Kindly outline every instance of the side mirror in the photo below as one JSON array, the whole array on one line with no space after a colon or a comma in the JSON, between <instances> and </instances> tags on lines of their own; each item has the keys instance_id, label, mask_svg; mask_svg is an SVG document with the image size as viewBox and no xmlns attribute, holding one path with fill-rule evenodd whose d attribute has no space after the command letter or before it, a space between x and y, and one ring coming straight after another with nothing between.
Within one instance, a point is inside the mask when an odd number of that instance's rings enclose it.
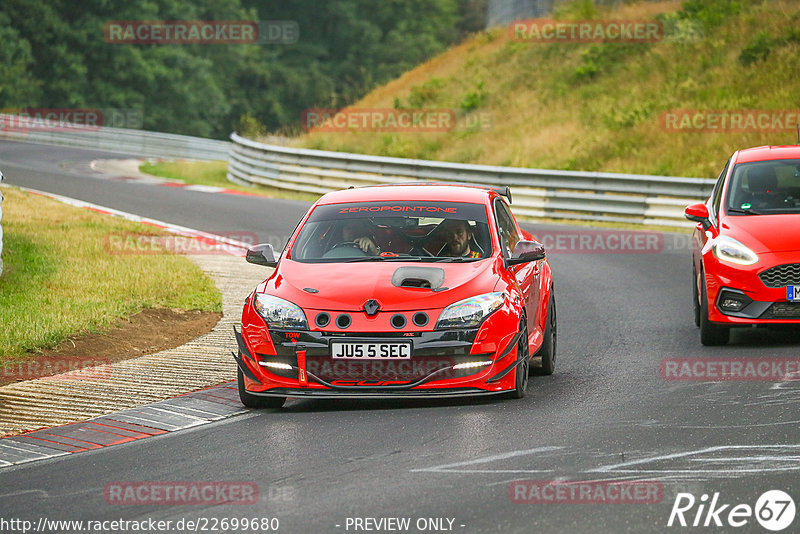
<instances>
[{"instance_id":1,"label":"side mirror","mask_svg":"<svg viewBox=\"0 0 800 534\"><path fill-rule=\"evenodd\" d=\"M704 228L708 228L711 224L709 219L710 215L707 207L705 203L698 203L688 206L685 210L685 216L688 220L700 223L702 224Z\"/></svg>"},{"instance_id":2,"label":"side mirror","mask_svg":"<svg viewBox=\"0 0 800 534\"><path fill-rule=\"evenodd\" d=\"M276 267L278 262L275 256L274 250L271 244L257 244L247 250L246 257L246 262L269 267Z\"/></svg>"},{"instance_id":3,"label":"side mirror","mask_svg":"<svg viewBox=\"0 0 800 534\"><path fill-rule=\"evenodd\" d=\"M506 264L509 265L515 265L539 260L545 258L545 252L544 245L537 241L522 240L517 243L511 258L507 259Z\"/></svg>"}]
</instances>

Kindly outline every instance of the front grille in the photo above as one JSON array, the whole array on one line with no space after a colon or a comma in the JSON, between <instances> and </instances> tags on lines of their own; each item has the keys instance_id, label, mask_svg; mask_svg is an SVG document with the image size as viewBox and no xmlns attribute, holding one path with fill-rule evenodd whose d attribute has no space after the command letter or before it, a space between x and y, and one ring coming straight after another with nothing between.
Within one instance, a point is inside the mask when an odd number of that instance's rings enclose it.
<instances>
[{"instance_id":1,"label":"front grille","mask_svg":"<svg viewBox=\"0 0 800 534\"><path fill-rule=\"evenodd\" d=\"M478 329L471 330L422 332L409 337L400 332L360 333L352 332L331 334L326 332L306 332L288 334L284 332L269 331L278 355L261 358L297 365L296 351L300 348L305 351L306 366L309 373L327 382L333 382L338 380L415 382L440 369L448 369L436 375L437 379L443 379L467 376L480 372L481 368L451 369L454 364L471 362L484 356L487 360L490 356L469 354ZM334 340L366 340L398 340L409 341L413 344L412 359L392 361L381 360L373 361L335 360L331 357L330 342ZM272 373L296 378L298 372L267 369Z\"/></svg>"},{"instance_id":2,"label":"front grille","mask_svg":"<svg viewBox=\"0 0 800 534\"><path fill-rule=\"evenodd\" d=\"M800 262L793 264L786 264L773 267L759 274L759 277L766 286L772 288L779 288L791 285L800 285Z\"/></svg>"},{"instance_id":3,"label":"front grille","mask_svg":"<svg viewBox=\"0 0 800 534\"><path fill-rule=\"evenodd\" d=\"M800 302L777 302L772 304L760 318L761 319L800 319Z\"/></svg>"},{"instance_id":4,"label":"front grille","mask_svg":"<svg viewBox=\"0 0 800 534\"><path fill-rule=\"evenodd\" d=\"M478 368L472 368L453 370L452 366L458 363L464 363L475 360L476 356L470 356L467 349L458 348L445 352L437 349L437 355L428 350L418 349L410 360L388 361L383 360L375 361L357 361L335 360L327 356L314 356L306 358L309 372L327 382L334 382L338 380L350 380L415 382L424 378L434 372L439 371L436 375L436 379L447 379L467 376L482 370Z\"/></svg>"}]
</instances>

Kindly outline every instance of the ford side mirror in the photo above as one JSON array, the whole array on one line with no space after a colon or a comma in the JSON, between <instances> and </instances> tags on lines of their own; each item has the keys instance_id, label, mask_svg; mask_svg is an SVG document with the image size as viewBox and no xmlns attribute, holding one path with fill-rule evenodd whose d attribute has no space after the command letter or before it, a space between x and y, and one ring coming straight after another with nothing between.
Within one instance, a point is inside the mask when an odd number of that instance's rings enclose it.
<instances>
[{"instance_id":1,"label":"ford side mirror","mask_svg":"<svg viewBox=\"0 0 800 534\"><path fill-rule=\"evenodd\" d=\"M711 224L709 219L710 215L707 207L705 203L698 203L688 206L685 210L685 216L688 220L700 223L702 224L704 229L707 229Z\"/></svg>"},{"instance_id":2,"label":"ford side mirror","mask_svg":"<svg viewBox=\"0 0 800 534\"><path fill-rule=\"evenodd\" d=\"M540 242L536 241L521 240L516 245L513 254L506 262L507 265L514 265L526 263L539 260L545 258L545 251L544 247Z\"/></svg>"},{"instance_id":3,"label":"ford side mirror","mask_svg":"<svg viewBox=\"0 0 800 534\"><path fill-rule=\"evenodd\" d=\"M278 262L275 256L274 250L271 244L257 244L247 250L246 257L246 262L269 267L276 267Z\"/></svg>"}]
</instances>

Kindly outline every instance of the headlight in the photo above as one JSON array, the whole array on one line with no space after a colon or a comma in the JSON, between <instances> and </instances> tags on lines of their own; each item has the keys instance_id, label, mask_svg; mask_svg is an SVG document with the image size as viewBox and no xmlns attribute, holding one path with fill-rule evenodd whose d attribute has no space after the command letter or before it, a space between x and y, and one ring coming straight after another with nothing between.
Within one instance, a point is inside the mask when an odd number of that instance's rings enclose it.
<instances>
[{"instance_id":1,"label":"headlight","mask_svg":"<svg viewBox=\"0 0 800 534\"><path fill-rule=\"evenodd\" d=\"M436 327L437 329L448 328L464 328L475 327L488 315L502 306L504 301L504 292L492 292L462 300L452 304L445 308L438 321Z\"/></svg>"},{"instance_id":2,"label":"headlight","mask_svg":"<svg viewBox=\"0 0 800 534\"><path fill-rule=\"evenodd\" d=\"M712 246L712 250L714 254L718 259L741 265L751 265L758 262L758 257L756 253L740 242L730 237L724 236L720 236L714 242Z\"/></svg>"},{"instance_id":3,"label":"headlight","mask_svg":"<svg viewBox=\"0 0 800 534\"><path fill-rule=\"evenodd\" d=\"M270 327L281 329L289 329L308 330L306 319L304 314L300 307L290 302L280 298L266 294L260 293L256 293L254 301L254 306L257 311Z\"/></svg>"}]
</instances>

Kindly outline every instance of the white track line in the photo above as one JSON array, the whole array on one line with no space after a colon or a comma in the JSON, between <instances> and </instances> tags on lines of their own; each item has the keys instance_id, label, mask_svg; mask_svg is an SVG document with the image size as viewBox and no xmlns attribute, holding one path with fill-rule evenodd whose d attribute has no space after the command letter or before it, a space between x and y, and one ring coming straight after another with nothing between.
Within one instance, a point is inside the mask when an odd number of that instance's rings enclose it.
<instances>
[{"instance_id":1,"label":"white track line","mask_svg":"<svg viewBox=\"0 0 800 534\"><path fill-rule=\"evenodd\" d=\"M534 471L526 470L468 470L454 469L459 467L480 464L543 452L547 452L564 449L559 446L547 446L533 449L514 451L472 460L413 470L410 472L506 472L548 472L552 470L538 470Z\"/></svg>"},{"instance_id":2,"label":"white track line","mask_svg":"<svg viewBox=\"0 0 800 534\"><path fill-rule=\"evenodd\" d=\"M232 246L241 250L242 255L252 245L236 240L214 234L155 219L145 217L69 197L29 188L23 187L18 187L18 189L28 192L44 196L72 206L89 209L113 216L136 222L145 223L164 229L172 233L189 237L197 237L209 239Z\"/></svg>"}]
</instances>

